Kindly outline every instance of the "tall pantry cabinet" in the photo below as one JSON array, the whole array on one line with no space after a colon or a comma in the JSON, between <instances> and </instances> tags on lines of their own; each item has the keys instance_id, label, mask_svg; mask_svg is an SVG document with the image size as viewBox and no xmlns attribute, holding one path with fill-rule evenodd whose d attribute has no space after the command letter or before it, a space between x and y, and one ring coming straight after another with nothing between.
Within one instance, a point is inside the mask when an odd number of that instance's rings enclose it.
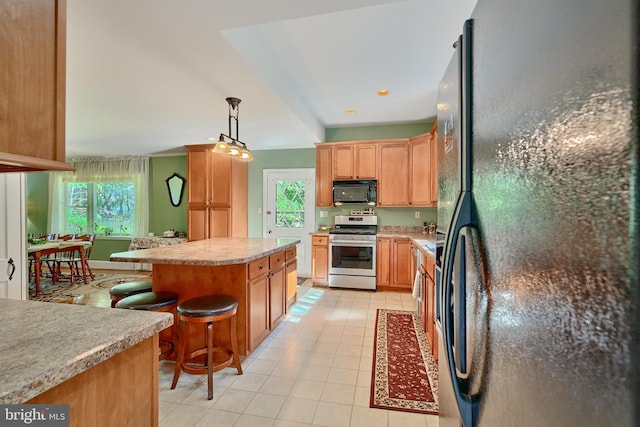
<instances>
[{"instance_id":1,"label":"tall pantry cabinet","mask_svg":"<svg viewBox=\"0 0 640 427\"><path fill-rule=\"evenodd\" d=\"M248 162L239 161L221 154L213 153L214 144L203 144L201 145L187 145L187 163L188 175L187 179L188 197L188 239L192 241L216 237L247 237L248 233L247 213L248 197Z\"/></svg>"}]
</instances>

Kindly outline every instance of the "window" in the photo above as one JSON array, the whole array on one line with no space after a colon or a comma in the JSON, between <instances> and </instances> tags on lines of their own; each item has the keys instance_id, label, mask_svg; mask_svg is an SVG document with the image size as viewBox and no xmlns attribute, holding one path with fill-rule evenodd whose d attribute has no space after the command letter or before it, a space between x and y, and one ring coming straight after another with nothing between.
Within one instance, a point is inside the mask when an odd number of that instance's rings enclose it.
<instances>
[{"instance_id":1,"label":"window","mask_svg":"<svg viewBox=\"0 0 640 427\"><path fill-rule=\"evenodd\" d=\"M276 227L304 227L305 189L304 181L300 180L293 181L287 180L281 180L276 182Z\"/></svg>"},{"instance_id":2,"label":"window","mask_svg":"<svg viewBox=\"0 0 640 427\"><path fill-rule=\"evenodd\" d=\"M67 233L87 233L108 236L112 235L131 236L134 229L135 195L133 182L76 183L66 183L65 191L67 228L62 232Z\"/></svg>"},{"instance_id":3,"label":"window","mask_svg":"<svg viewBox=\"0 0 640 427\"><path fill-rule=\"evenodd\" d=\"M50 219L49 230L54 233L94 234L104 236L145 236L148 229L148 159L133 157L119 158L83 159L69 162L76 168L76 172L51 173L50 178Z\"/></svg>"}]
</instances>

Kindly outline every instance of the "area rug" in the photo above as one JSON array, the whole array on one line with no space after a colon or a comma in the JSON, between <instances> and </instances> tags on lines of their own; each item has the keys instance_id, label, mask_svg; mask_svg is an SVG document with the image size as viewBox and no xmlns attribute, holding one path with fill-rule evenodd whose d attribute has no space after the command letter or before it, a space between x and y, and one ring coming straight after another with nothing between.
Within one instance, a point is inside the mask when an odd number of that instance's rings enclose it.
<instances>
[{"instance_id":1,"label":"area rug","mask_svg":"<svg viewBox=\"0 0 640 427\"><path fill-rule=\"evenodd\" d=\"M29 300L45 302L65 302L78 296L90 294L94 292L106 290L117 284L137 280L148 280L150 277L150 273L117 273L111 274L99 273L95 273L95 280L89 280L86 285L81 279L72 284L67 280L60 280L53 284L50 278L43 277L40 284L40 293L36 298L35 293L35 286L32 282L29 287Z\"/></svg>"},{"instance_id":2,"label":"area rug","mask_svg":"<svg viewBox=\"0 0 640 427\"><path fill-rule=\"evenodd\" d=\"M394 310L378 309L377 313L373 360L370 403L369 407L427 414L438 414L438 376L437 367L433 359L428 341L419 320L413 312Z\"/></svg>"}]
</instances>

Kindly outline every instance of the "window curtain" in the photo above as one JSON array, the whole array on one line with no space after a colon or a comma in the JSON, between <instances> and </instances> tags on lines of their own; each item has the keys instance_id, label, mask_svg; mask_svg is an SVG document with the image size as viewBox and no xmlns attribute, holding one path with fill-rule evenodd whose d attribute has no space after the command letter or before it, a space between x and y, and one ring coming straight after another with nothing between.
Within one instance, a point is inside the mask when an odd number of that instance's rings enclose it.
<instances>
[{"instance_id":1,"label":"window curtain","mask_svg":"<svg viewBox=\"0 0 640 427\"><path fill-rule=\"evenodd\" d=\"M70 172L51 172L49 180L49 206L48 231L59 234L64 229L66 220L65 205L65 184L72 182L133 182L135 194L135 234L139 237L147 235L148 225L149 162L148 157L134 156L124 156L126 157L100 158L85 158L71 159L67 161L77 170Z\"/></svg>"}]
</instances>

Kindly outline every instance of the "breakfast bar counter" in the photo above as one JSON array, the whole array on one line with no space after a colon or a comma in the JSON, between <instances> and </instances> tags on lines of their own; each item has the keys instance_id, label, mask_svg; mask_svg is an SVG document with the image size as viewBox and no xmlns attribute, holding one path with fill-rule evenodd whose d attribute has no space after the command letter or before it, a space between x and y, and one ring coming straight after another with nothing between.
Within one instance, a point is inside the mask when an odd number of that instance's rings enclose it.
<instances>
[{"instance_id":1,"label":"breakfast bar counter","mask_svg":"<svg viewBox=\"0 0 640 427\"><path fill-rule=\"evenodd\" d=\"M288 304L294 297L297 284L296 246L301 240L293 238L215 238L184 243L176 245L111 254L110 261L152 263L152 291L169 291L178 294L178 303L191 298L207 295L228 295L238 299L237 324L237 342L239 355L248 355L285 318ZM200 331L191 328L186 339L189 349L195 349L203 346L205 341L204 329ZM230 346L229 338L220 332L215 338L217 345ZM228 330L225 320L215 327L219 331ZM173 339L166 330L160 339Z\"/></svg>"},{"instance_id":2,"label":"breakfast bar counter","mask_svg":"<svg viewBox=\"0 0 640 427\"><path fill-rule=\"evenodd\" d=\"M119 416L134 420L135 425L157 425L158 419L157 357L158 333L173 324L173 317L167 313L138 312L58 303L0 299L0 316L3 325L0 332L0 404L37 403L55 404L70 404L71 425L107 425L104 423L122 421L113 419L113 408L117 407Z\"/></svg>"}]
</instances>

